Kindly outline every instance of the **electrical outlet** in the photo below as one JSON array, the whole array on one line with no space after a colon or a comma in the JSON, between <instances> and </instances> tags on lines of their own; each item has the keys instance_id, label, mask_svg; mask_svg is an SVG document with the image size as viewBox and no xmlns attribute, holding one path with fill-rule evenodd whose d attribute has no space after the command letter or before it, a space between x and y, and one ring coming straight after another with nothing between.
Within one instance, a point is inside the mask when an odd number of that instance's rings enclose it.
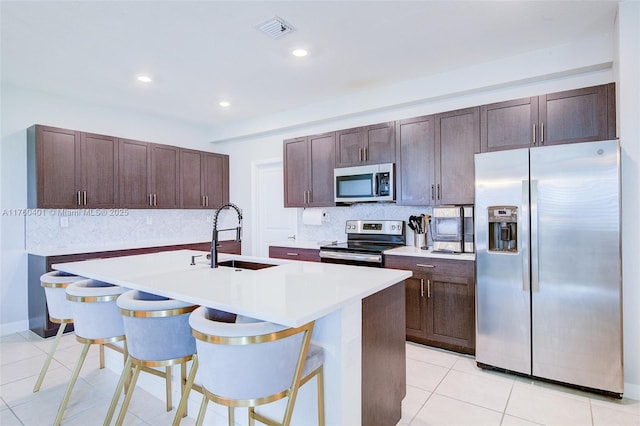
<instances>
[{"instance_id":1,"label":"electrical outlet","mask_svg":"<svg viewBox=\"0 0 640 426\"><path fill-rule=\"evenodd\" d=\"M64 217L64 216L60 218L60 226L63 228L67 228L69 226L68 217Z\"/></svg>"},{"instance_id":2,"label":"electrical outlet","mask_svg":"<svg viewBox=\"0 0 640 426\"><path fill-rule=\"evenodd\" d=\"M151 226L153 221L151 216L146 216L146 224Z\"/></svg>"}]
</instances>

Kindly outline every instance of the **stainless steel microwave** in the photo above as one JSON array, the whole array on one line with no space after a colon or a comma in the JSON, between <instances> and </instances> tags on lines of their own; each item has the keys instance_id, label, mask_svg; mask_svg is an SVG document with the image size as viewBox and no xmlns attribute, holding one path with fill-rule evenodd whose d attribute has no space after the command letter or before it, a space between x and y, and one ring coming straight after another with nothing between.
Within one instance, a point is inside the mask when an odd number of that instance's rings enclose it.
<instances>
[{"instance_id":1,"label":"stainless steel microwave","mask_svg":"<svg viewBox=\"0 0 640 426\"><path fill-rule=\"evenodd\" d=\"M390 202L395 200L394 163L381 164L339 168L334 169L335 191L335 203L341 203L374 202Z\"/></svg>"}]
</instances>

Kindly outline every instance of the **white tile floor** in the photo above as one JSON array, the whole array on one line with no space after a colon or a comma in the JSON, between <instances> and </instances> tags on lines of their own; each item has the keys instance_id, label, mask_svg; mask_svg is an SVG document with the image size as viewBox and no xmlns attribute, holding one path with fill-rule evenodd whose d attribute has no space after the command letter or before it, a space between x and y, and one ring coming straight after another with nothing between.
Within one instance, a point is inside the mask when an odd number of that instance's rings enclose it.
<instances>
[{"instance_id":1,"label":"white tile floor","mask_svg":"<svg viewBox=\"0 0 640 426\"><path fill-rule=\"evenodd\" d=\"M640 402L627 399L617 400L501 373L484 371L476 368L474 358L423 346L407 343L407 395L403 403L403 417L398 425L535 425L640 425ZM1 401L0 426L23 425L51 425L72 369L79 354L80 346L72 335L65 334L40 392L33 394L32 389L52 339L44 340L29 331L0 337L0 395ZM92 347L71 399L63 425L101 425L118 378L117 374L107 369L98 370L98 348ZM173 412L164 412L164 402L141 390L136 390L125 425L170 425L173 418ZM205 422L209 424L225 424L226 420L209 410ZM188 417L181 424L194 425L194 418Z\"/></svg>"}]
</instances>

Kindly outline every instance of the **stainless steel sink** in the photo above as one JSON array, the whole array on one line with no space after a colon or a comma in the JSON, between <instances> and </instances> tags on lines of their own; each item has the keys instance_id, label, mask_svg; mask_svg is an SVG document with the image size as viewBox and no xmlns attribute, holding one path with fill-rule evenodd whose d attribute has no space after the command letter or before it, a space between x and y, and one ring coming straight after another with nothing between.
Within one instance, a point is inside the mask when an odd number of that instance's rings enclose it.
<instances>
[{"instance_id":1,"label":"stainless steel sink","mask_svg":"<svg viewBox=\"0 0 640 426\"><path fill-rule=\"evenodd\" d=\"M231 267L237 270L241 270L245 269L250 270L258 270L275 266L278 265L255 262L234 259L230 260L218 262L218 266Z\"/></svg>"}]
</instances>

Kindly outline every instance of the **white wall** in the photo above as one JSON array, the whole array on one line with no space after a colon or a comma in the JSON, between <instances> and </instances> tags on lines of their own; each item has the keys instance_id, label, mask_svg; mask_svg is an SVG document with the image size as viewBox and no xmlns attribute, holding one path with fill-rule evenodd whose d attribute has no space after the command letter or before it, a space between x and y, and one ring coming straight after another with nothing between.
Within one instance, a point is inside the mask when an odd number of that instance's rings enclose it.
<instances>
[{"instance_id":1,"label":"white wall","mask_svg":"<svg viewBox=\"0 0 640 426\"><path fill-rule=\"evenodd\" d=\"M638 261L640 250L640 226L637 221L640 216L640 43L640 2L627 1L620 5L618 19L619 36L617 44L618 50L618 59L616 69L618 83L617 92L617 106L619 133L622 150L622 218L623 306L625 377L625 391L627 395L640 400L640 265Z\"/></svg>"}]
</instances>

